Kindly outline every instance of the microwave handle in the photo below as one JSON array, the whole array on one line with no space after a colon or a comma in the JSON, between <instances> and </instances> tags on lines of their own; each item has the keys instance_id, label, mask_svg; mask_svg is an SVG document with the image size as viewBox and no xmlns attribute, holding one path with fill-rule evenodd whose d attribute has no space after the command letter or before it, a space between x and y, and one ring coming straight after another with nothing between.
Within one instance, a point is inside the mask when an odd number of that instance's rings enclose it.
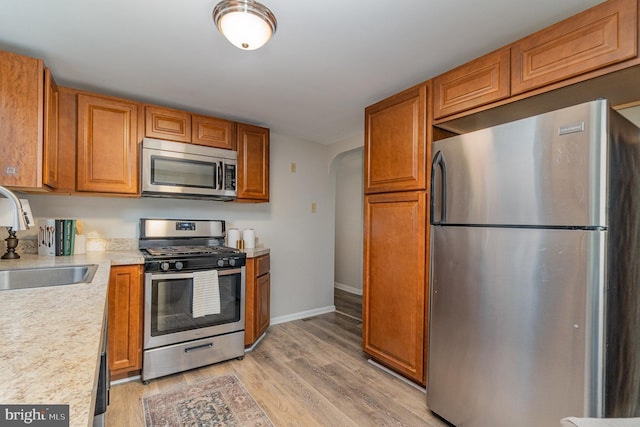
<instances>
[{"instance_id":1,"label":"microwave handle","mask_svg":"<svg viewBox=\"0 0 640 427\"><path fill-rule=\"evenodd\" d=\"M223 170L223 162L221 161L219 162L218 177L218 184L219 188L217 189L222 190L223 188L223 179L224 175Z\"/></svg>"}]
</instances>

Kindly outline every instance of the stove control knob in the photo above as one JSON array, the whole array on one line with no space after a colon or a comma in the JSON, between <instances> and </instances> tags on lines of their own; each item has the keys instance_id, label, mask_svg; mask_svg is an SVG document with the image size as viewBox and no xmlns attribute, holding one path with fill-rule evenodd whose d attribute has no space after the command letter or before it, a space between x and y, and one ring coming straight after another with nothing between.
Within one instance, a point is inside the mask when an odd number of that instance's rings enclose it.
<instances>
[{"instance_id":1,"label":"stove control knob","mask_svg":"<svg viewBox=\"0 0 640 427\"><path fill-rule=\"evenodd\" d=\"M234 258L230 258L229 261L229 265L231 266L235 266L236 264L236 259Z\"/></svg>"},{"instance_id":2,"label":"stove control knob","mask_svg":"<svg viewBox=\"0 0 640 427\"><path fill-rule=\"evenodd\" d=\"M170 266L169 262L161 262L160 265L160 269L163 271L168 271L170 267Z\"/></svg>"},{"instance_id":3,"label":"stove control knob","mask_svg":"<svg viewBox=\"0 0 640 427\"><path fill-rule=\"evenodd\" d=\"M223 267L225 263L224 260L225 259L218 259L217 262L217 264L219 267Z\"/></svg>"},{"instance_id":4,"label":"stove control knob","mask_svg":"<svg viewBox=\"0 0 640 427\"><path fill-rule=\"evenodd\" d=\"M182 270L183 266L183 263L181 261L177 261L176 260L175 265L176 270Z\"/></svg>"}]
</instances>

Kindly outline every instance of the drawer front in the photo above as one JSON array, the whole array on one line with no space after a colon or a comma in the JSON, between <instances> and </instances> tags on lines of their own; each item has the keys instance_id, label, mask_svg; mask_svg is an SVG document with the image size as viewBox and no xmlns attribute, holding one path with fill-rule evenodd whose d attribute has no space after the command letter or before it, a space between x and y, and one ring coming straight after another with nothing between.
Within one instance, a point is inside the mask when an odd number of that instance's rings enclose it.
<instances>
[{"instance_id":1,"label":"drawer front","mask_svg":"<svg viewBox=\"0 0 640 427\"><path fill-rule=\"evenodd\" d=\"M262 276L270 271L270 257L269 255L265 255L256 259L257 266L256 271L256 277Z\"/></svg>"},{"instance_id":2,"label":"drawer front","mask_svg":"<svg viewBox=\"0 0 640 427\"><path fill-rule=\"evenodd\" d=\"M437 119L506 98L510 95L509 73L510 49L505 48L477 59L439 76L434 79L434 117Z\"/></svg>"},{"instance_id":3,"label":"drawer front","mask_svg":"<svg viewBox=\"0 0 640 427\"><path fill-rule=\"evenodd\" d=\"M637 57L637 0L616 0L608 1L536 33L517 42L512 46L512 84L511 91L514 95L520 93L626 60Z\"/></svg>"}]
</instances>

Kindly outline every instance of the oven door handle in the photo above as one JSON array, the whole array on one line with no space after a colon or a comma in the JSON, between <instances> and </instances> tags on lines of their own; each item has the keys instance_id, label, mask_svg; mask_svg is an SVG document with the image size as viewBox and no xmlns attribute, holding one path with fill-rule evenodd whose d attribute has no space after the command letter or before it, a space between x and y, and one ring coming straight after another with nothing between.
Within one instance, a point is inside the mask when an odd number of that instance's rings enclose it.
<instances>
[{"instance_id":1,"label":"oven door handle","mask_svg":"<svg viewBox=\"0 0 640 427\"><path fill-rule=\"evenodd\" d=\"M146 277L150 278L151 280L166 279L164 280L183 279L194 279L194 272L180 273L176 272L176 273L171 272L169 273L146 273ZM241 268L234 268L232 269L216 269L218 273L218 276L223 276L235 274L240 274L242 270ZM203 271L208 271L207 269Z\"/></svg>"},{"instance_id":2,"label":"oven door handle","mask_svg":"<svg viewBox=\"0 0 640 427\"><path fill-rule=\"evenodd\" d=\"M194 275L193 271L188 273L146 273L146 276L152 280L165 279L165 280L170 279L170 280L179 279L194 279Z\"/></svg>"}]
</instances>

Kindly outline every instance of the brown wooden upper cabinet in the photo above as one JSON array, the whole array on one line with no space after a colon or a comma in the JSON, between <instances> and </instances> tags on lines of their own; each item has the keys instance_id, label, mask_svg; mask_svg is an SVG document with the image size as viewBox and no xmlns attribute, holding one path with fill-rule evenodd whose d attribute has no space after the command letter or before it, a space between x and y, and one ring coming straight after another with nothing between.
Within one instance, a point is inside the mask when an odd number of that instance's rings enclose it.
<instances>
[{"instance_id":1,"label":"brown wooden upper cabinet","mask_svg":"<svg viewBox=\"0 0 640 427\"><path fill-rule=\"evenodd\" d=\"M434 121L439 124L512 102L584 81L626 67L638 65L638 0L608 0L582 12L445 73L433 79L434 93ZM607 89L594 89L586 98L593 96L608 96ZM511 120L516 118L507 112L506 116ZM552 101L546 101L551 105L557 105ZM615 92L625 89L611 89Z\"/></svg>"},{"instance_id":2,"label":"brown wooden upper cabinet","mask_svg":"<svg viewBox=\"0 0 640 427\"><path fill-rule=\"evenodd\" d=\"M44 93L45 97L44 104L44 139L43 162L43 180L44 184L52 188L57 188L59 180L59 170L58 166L59 152L59 89L51 73L49 68L45 68L45 82Z\"/></svg>"},{"instance_id":3,"label":"brown wooden upper cabinet","mask_svg":"<svg viewBox=\"0 0 640 427\"><path fill-rule=\"evenodd\" d=\"M145 106L145 136L155 138L183 142L191 142L191 115L187 112L159 107L153 106Z\"/></svg>"},{"instance_id":4,"label":"brown wooden upper cabinet","mask_svg":"<svg viewBox=\"0 0 640 427\"><path fill-rule=\"evenodd\" d=\"M269 202L269 129L251 125L238 123L237 129L238 168L237 181L237 201L254 202Z\"/></svg>"},{"instance_id":5,"label":"brown wooden upper cabinet","mask_svg":"<svg viewBox=\"0 0 640 427\"><path fill-rule=\"evenodd\" d=\"M638 19L637 0L609 0L531 35L514 43L511 49L512 76L511 91L514 95L629 59L637 57L638 27Z\"/></svg>"},{"instance_id":6,"label":"brown wooden upper cabinet","mask_svg":"<svg viewBox=\"0 0 640 427\"><path fill-rule=\"evenodd\" d=\"M58 104L57 87L48 69L46 71L42 60L0 50L0 130L2 134L2 142L0 146L0 185L28 191L46 191L57 185L57 163L58 147L57 138Z\"/></svg>"},{"instance_id":7,"label":"brown wooden upper cabinet","mask_svg":"<svg viewBox=\"0 0 640 427\"><path fill-rule=\"evenodd\" d=\"M77 175L76 190L82 192L111 193L126 195L138 195L138 150L137 145L139 141L139 104L131 101L114 98L78 94L77 99Z\"/></svg>"},{"instance_id":8,"label":"brown wooden upper cabinet","mask_svg":"<svg viewBox=\"0 0 640 427\"><path fill-rule=\"evenodd\" d=\"M510 82L509 78L510 68L510 48L504 48L474 60L434 78L433 83L434 118L440 118L509 97L510 93Z\"/></svg>"},{"instance_id":9,"label":"brown wooden upper cabinet","mask_svg":"<svg viewBox=\"0 0 640 427\"><path fill-rule=\"evenodd\" d=\"M236 144L233 131L234 123L227 120L193 114L187 112L160 107L146 105L145 110L145 136L155 138L195 144L225 149L235 150Z\"/></svg>"},{"instance_id":10,"label":"brown wooden upper cabinet","mask_svg":"<svg viewBox=\"0 0 640 427\"><path fill-rule=\"evenodd\" d=\"M427 104L428 84L423 84L404 91L370 106L365 109L365 162L364 166L365 180L365 194L387 192L414 190L424 190L426 186L425 173Z\"/></svg>"},{"instance_id":11,"label":"brown wooden upper cabinet","mask_svg":"<svg viewBox=\"0 0 640 427\"><path fill-rule=\"evenodd\" d=\"M196 115L192 115L192 143L195 144L225 149L236 150L237 144L234 134L234 123L230 121L206 116Z\"/></svg>"}]
</instances>

